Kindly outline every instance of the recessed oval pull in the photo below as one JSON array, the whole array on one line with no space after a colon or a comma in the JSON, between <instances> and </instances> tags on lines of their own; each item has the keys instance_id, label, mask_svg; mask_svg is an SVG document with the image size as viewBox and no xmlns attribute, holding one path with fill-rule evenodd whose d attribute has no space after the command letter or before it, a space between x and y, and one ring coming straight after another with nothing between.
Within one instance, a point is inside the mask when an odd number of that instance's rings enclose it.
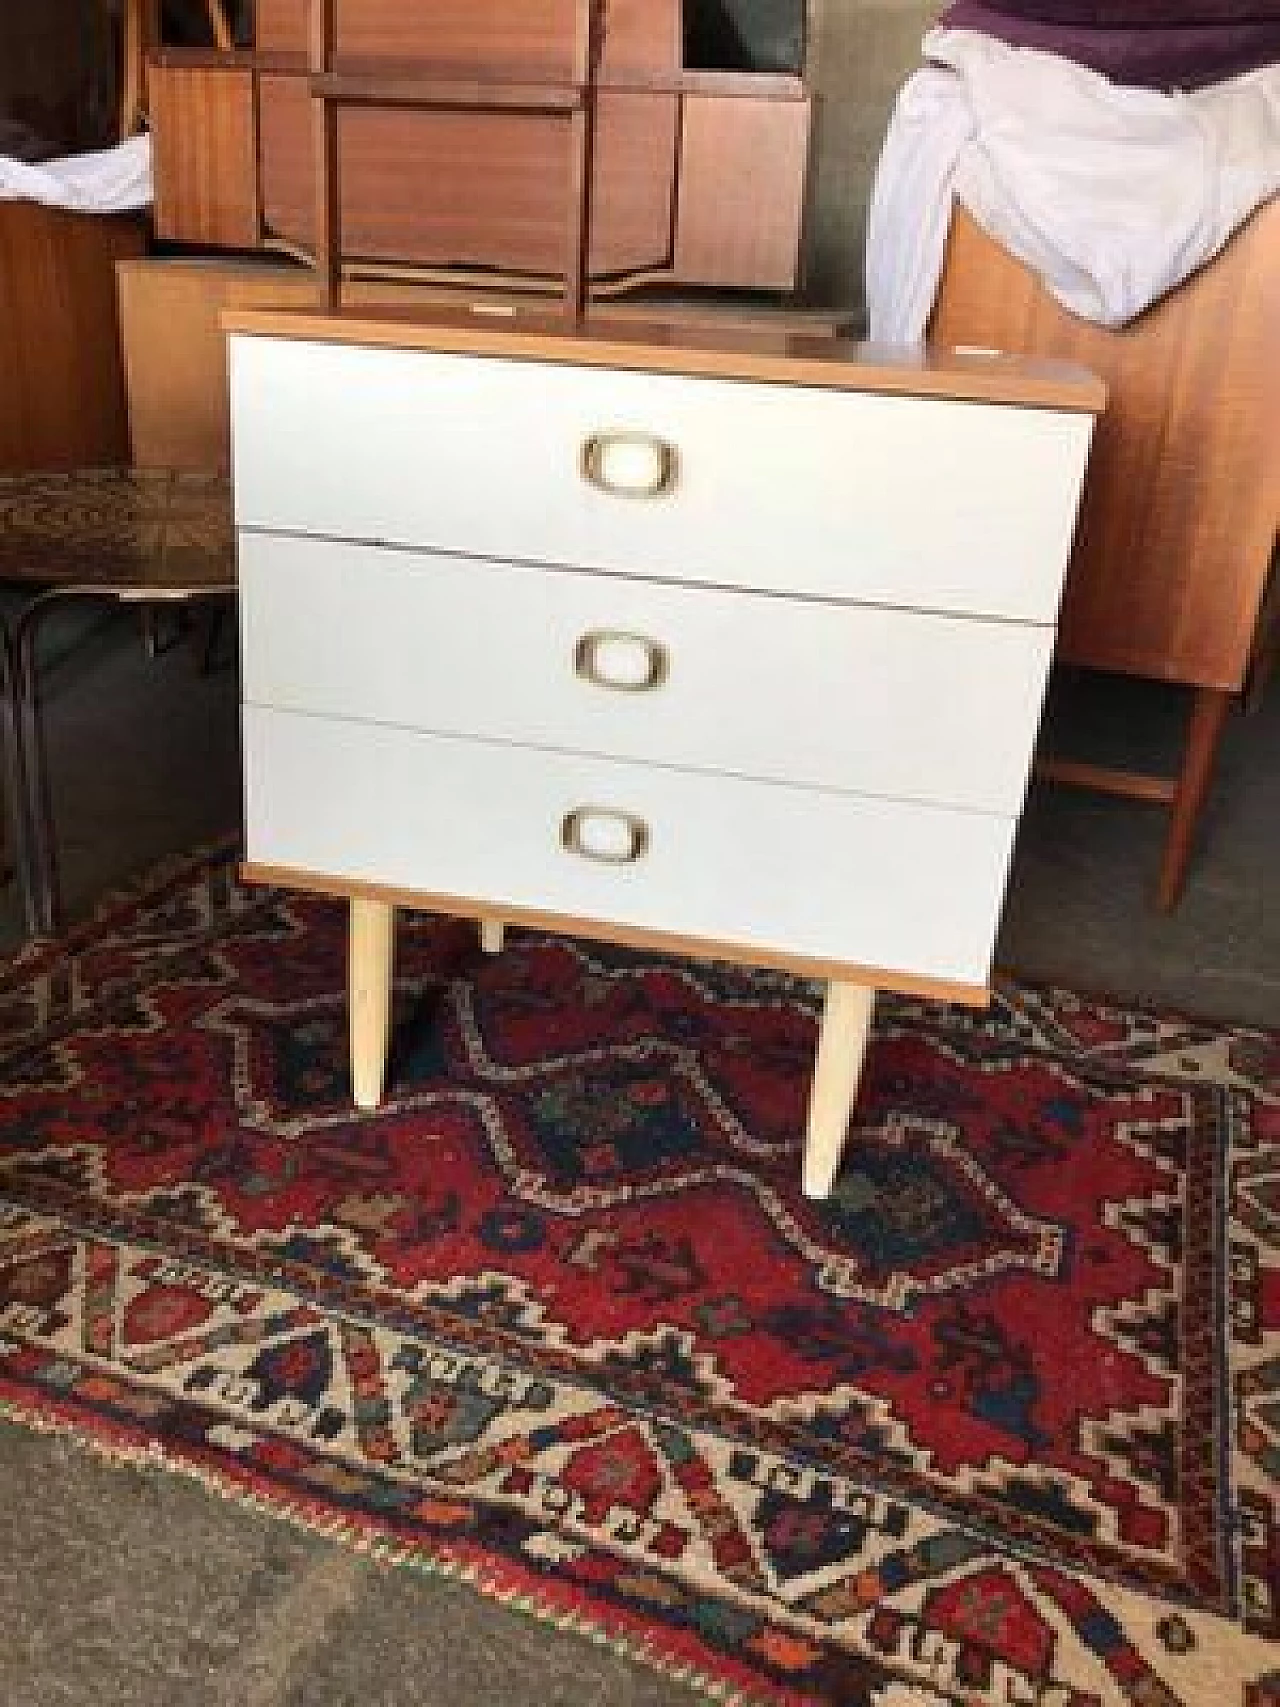
<instances>
[{"instance_id":1,"label":"recessed oval pull","mask_svg":"<svg viewBox=\"0 0 1280 1707\"><path fill-rule=\"evenodd\" d=\"M561 842L566 850L598 863L621 865L637 863L648 852L650 831L643 820L627 812L585 805L566 814L561 827Z\"/></svg>"},{"instance_id":2,"label":"recessed oval pull","mask_svg":"<svg viewBox=\"0 0 1280 1707\"><path fill-rule=\"evenodd\" d=\"M592 435L583 445L580 470L588 482L612 496L638 498L656 498L673 492L678 479L679 457L675 447L655 435L625 432L610 432Z\"/></svg>"},{"instance_id":3,"label":"recessed oval pull","mask_svg":"<svg viewBox=\"0 0 1280 1707\"><path fill-rule=\"evenodd\" d=\"M642 634L611 630L593 630L582 635L574 649L574 669L581 678L598 686L618 691L639 692L651 691L661 686L669 674L669 655L662 643Z\"/></svg>"}]
</instances>

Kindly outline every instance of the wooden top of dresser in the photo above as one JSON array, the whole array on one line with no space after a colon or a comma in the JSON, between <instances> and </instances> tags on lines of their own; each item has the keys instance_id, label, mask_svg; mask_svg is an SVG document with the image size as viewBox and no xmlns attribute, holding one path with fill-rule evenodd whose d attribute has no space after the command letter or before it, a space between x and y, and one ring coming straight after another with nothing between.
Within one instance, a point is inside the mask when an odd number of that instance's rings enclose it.
<instances>
[{"instance_id":1,"label":"wooden top of dresser","mask_svg":"<svg viewBox=\"0 0 1280 1707\"><path fill-rule=\"evenodd\" d=\"M1106 387L1096 375L1072 363L976 351L877 346L797 330L746 330L593 317L586 325L570 329L562 319L545 314L471 311L442 312L426 320L419 314L363 310L332 313L293 309L228 310L221 318L226 333L442 354L456 354L794 385L1099 414L1106 405Z\"/></svg>"}]
</instances>

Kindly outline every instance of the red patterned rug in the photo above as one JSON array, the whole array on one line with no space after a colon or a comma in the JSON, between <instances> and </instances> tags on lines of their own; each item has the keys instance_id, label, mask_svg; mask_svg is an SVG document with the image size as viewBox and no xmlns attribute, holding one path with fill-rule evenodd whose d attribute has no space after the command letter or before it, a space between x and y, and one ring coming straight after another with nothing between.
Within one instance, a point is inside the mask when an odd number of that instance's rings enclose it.
<instances>
[{"instance_id":1,"label":"red patterned rug","mask_svg":"<svg viewBox=\"0 0 1280 1707\"><path fill-rule=\"evenodd\" d=\"M353 1119L345 1076L344 910L317 899L239 889L226 853L170 870L57 948L25 955L0 987L0 1394L11 1414L179 1469L400 1558L428 1560L558 1621L588 1626L730 1701L1166 1706L1279 1701L1276 1488L1280 1449L1280 1035L1203 1026L1050 992L1007 987L987 1014L885 1000L846 1165L828 1204L800 1196L799 1137L815 1035L816 992L792 980L515 932L502 956L485 959L469 926L418 915L401 920L391 1096L377 1115Z\"/></svg>"}]
</instances>

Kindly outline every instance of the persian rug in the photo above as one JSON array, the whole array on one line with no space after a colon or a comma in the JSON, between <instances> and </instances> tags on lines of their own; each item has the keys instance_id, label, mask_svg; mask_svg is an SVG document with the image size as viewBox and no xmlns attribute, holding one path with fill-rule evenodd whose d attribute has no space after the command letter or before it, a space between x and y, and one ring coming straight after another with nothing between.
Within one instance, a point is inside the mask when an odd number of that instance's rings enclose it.
<instances>
[{"instance_id":1,"label":"persian rug","mask_svg":"<svg viewBox=\"0 0 1280 1707\"><path fill-rule=\"evenodd\" d=\"M1280 1034L1227 1029L1050 991L1005 986L986 1013L884 1000L847 1158L829 1202L800 1195L800 1141L819 992L789 978L513 931L504 954L486 959L469 925L414 913L400 920L390 1093L381 1111L355 1118L347 1097L344 909L323 899L239 888L224 849L167 870L58 945L24 954L0 984L0 1397L9 1414L141 1463L162 1463L387 1557L450 1572L561 1626L588 1630L726 1701L889 1707L1263 1706L1280 1701L1276 1479L1280 1456Z\"/></svg>"}]
</instances>

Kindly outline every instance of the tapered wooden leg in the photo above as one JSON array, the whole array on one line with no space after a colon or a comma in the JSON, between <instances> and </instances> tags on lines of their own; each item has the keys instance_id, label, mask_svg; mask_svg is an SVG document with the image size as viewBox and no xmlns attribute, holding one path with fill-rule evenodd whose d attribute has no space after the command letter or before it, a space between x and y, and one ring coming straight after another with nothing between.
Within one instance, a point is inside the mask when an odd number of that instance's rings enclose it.
<instances>
[{"instance_id":1,"label":"tapered wooden leg","mask_svg":"<svg viewBox=\"0 0 1280 1707\"><path fill-rule=\"evenodd\" d=\"M869 1040L875 997L874 988L833 980L826 992L810 1098L802 1180L805 1196L823 1199L830 1194L839 1166Z\"/></svg>"},{"instance_id":2,"label":"tapered wooden leg","mask_svg":"<svg viewBox=\"0 0 1280 1707\"><path fill-rule=\"evenodd\" d=\"M480 935L482 950L487 954L494 955L502 953L504 942L504 926L500 920L486 919L480 922Z\"/></svg>"},{"instance_id":3,"label":"tapered wooden leg","mask_svg":"<svg viewBox=\"0 0 1280 1707\"><path fill-rule=\"evenodd\" d=\"M1158 905L1162 911L1170 911L1178 902L1184 885L1197 825L1207 794L1225 722L1233 696L1224 690L1202 688L1197 690L1193 706L1184 761L1172 807L1171 820L1167 834L1158 889Z\"/></svg>"},{"instance_id":4,"label":"tapered wooden leg","mask_svg":"<svg viewBox=\"0 0 1280 1707\"><path fill-rule=\"evenodd\" d=\"M374 1110L381 1101L389 1037L393 961L394 909L388 902L356 897L350 902L349 951L349 1001L350 1057L353 1098L358 1109Z\"/></svg>"}]
</instances>

